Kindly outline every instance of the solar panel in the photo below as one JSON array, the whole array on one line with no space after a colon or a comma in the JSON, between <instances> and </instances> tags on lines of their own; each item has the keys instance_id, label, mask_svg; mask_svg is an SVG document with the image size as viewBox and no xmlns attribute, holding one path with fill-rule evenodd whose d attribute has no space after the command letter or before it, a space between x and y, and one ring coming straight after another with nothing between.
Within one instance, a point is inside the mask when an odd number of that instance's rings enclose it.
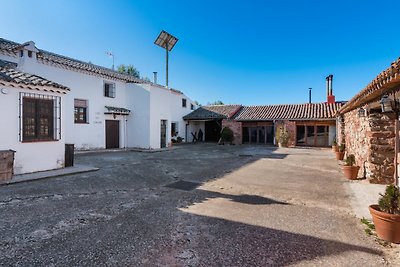
<instances>
[{"instance_id":1,"label":"solar panel","mask_svg":"<svg viewBox=\"0 0 400 267\"><path fill-rule=\"evenodd\" d=\"M170 34L163 30L162 30L157 38L154 43L159 46L165 49L168 49L168 51L171 51L175 45L177 43L178 39Z\"/></svg>"}]
</instances>

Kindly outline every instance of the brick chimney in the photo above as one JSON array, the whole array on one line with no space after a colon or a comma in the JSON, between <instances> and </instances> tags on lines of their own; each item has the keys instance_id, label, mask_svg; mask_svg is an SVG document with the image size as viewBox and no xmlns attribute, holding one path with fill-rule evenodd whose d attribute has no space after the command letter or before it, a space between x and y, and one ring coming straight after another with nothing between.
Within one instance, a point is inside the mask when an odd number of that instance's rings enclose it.
<instances>
[{"instance_id":1,"label":"brick chimney","mask_svg":"<svg viewBox=\"0 0 400 267\"><path fill-rule=\"evenodd\" d=\"M326 77L327 85L327 103L329 104L333 104L337 101L335 101L335 96L333 94L332 81L333 83L333 76L332 74Z\"/></svg>"}]
</instances>

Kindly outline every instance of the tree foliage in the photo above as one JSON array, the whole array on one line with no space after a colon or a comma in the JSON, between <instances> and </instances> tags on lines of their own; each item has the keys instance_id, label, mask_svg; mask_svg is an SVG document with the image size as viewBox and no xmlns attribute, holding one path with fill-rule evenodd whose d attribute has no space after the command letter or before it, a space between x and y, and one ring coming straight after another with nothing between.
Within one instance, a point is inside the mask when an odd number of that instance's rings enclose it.
<instances>
[{"instance_id":1,"label":"tree foliage","mask_svg":"<svg viewBox=\"0 0 400 267\"><path fill-rule=\"evenodd\" d=\"M120 73L129 75L133 76L137 78L140 78L140 72L132 65L126 65L122 64L117 67L117 71Z\"/></svg>"},{"instance_id":2,"label":"tree foliage","mask_svg":"<svg viewBox=\"0 0 400 267\"><path fill-rule=\"evenodd\" d=\"M211 105L224 105L224 103L220 100L216 100L218 101L209 102L206 104Z\"/></svg>"}]
</instances>

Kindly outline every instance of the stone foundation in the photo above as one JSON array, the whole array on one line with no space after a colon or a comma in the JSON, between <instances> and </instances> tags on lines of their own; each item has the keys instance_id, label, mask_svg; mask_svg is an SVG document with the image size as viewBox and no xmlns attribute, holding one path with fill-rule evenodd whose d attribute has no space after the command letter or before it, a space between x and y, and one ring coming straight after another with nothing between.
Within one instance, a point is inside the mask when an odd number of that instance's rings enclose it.
<instances>
[{"instance_id":1,"label":"stone foundation","mask_svg":"<svg viewBox=\"0 0 400 267\"><path fill-rule=\"evenodd\" d=\"M344 124L338 127L339 138L338 143L345 142L346 146L346 154L354 154L356 159L356 164L361 167L359 175L365 177L372 183L388 184L394 182L394 170L395 126L394 128L395 115L391 113L386 113L374 112L365 117L358 117L358 110L354 110L344 114Z\"/></svg>"}]
</instances>

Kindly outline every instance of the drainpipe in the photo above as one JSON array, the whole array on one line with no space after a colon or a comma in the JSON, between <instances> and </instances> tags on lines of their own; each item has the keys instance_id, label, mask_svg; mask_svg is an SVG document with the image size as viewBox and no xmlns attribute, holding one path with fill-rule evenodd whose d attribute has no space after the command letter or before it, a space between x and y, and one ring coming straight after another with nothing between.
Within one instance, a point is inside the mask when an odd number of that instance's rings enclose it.
<instances>
[{"instance_id":1,"label":"drainpipe","mask_svg":"<svg viewBox=\"0 0 400 267\"><path fill-rule=\"evenodd\" d=\"M188 142L187 135L187 129L189 125L190 121L188 121L185 125L185 142Z\"/></svg>"}]
</instances>

